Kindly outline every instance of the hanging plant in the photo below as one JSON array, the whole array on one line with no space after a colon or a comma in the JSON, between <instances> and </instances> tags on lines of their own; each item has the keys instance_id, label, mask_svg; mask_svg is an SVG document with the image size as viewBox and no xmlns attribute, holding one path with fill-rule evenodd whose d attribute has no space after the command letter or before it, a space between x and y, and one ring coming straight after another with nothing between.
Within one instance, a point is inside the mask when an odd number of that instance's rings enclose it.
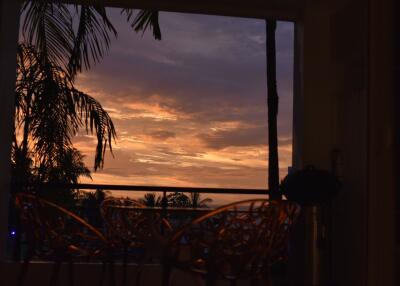
<instances>
[{"instance_id":1,"label":"hanging plant","mask_svg":"<svg viewBox=\"0 0 400 286\"><path fill-rule=\"evenodd\" d=\"M304 206L315 205L320 205L329 203L340 190L341 184L335 175L325 170L320 170L312 166L307 166L306 168L292 173L286 176L281 185L282 192L286 196L288 200L294 201Z\"/></svg>"}]
</instances>

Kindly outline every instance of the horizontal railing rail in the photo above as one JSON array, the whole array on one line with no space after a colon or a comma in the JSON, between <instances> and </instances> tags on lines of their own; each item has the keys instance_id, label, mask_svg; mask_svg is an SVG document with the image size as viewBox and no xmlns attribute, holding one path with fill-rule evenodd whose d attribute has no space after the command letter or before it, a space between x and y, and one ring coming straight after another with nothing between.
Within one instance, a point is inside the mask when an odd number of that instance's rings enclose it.
<instances>
[{"instance_id":1,"label":"horizontal railing rail","mask_svg":"<svg viewBox=\"0 0 400 286\"><path fill-rule=\"evenodd\" d=\"M217 194L236 194L259 195L265 195L269 193L268 189L252 189L230 188L212 188L190 187L182 187L160 186L148 186L126 185L97 184L45 184L41 186L44 188L63 188L74 189L97 190L104 190L142 192L164 192L168 193L179 192L188 193Z\"/></svg>"}]
</instances>

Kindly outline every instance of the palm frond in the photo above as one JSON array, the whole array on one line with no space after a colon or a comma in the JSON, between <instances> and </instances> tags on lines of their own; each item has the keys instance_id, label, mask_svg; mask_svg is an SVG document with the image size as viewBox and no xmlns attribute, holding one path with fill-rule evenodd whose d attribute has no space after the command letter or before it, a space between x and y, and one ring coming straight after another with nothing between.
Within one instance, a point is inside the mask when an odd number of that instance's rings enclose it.
<instances>
[{"instance_id":1,"label":"palm frond","mask_svg":"<svg viewBox=\"0 0 400 286\"><path fill-rule=\"evenodd\" d=\"M41 61L48 61L55 62L65 67L70 54L71 54L74 41L74 33L72 25L72 18L71 13L66 4L63 4L59 2L51 2L43 0L36 0L34 1L26 1L22 7L22 11L25 15L22 25L22 31L25 42L41 51Z\"/></svg>"},{"instance_id":2,"label":"palm frond","mask_svg":"<svg viewBox=\"0 0 400 286\"><path fill-rule=\"evenodd\" d=\"M210 198L205 198L207 199L204 199L200 201L200 207L204 208L208 208L209 207L208 205L214 201Z\"/></svg>"},{"instance_id":3,"label":"palm frond","mask_svg":"<svg viewBox=\"0 0 400 286\"><path fill-rule=\"evenodd\" d=\"M191 192L190 195L190 199L191 207L196 208L198 207L203 208L207 208L209 203L211 203L213 200L211 198L207 198L203 199L201 198L201 194L196 192Z\"/></svg>"},{"instance_id":4,"label":"palm frond","mask_svg":"<svg viewBox=\"0 0 400 286\"><path fill-rule=\"evenodd\" d=\"M41 52L44 61L47 59L69 71L69 76L74 77L78 71L81 71L82 67L89 69L93 63L99 62L108 50L111 42L111 34L117 37L117 32L108 17L104 6L98 5L75 5L75 10L79 19L78 25L74 25L74 18L73 9L58 1L31 0L25 2L22 8L25 17L22 24L23 37L28 44L37 47Z\"/></svg>"},{"instance_id":5,"label":"palm frond","mask_svg":"<svg viewBox=\"0 0 400 286\"><path fill-rule=\"evenodd\" d=\"M46 171L42 175L46 176L45 181L50 182L54 182L61 183L59 182L77 184L80 177L84 177L91 178L90 170L85 166L84 161L85 156L80 153L77 149L72 147L69 147L64 150L56 155L57 157L57 164L51 168L43 169L40 171Z\"/></svg>"},{"instance_id":6,"label":"palm frond","mask_svg":"<svg viewBox=\"0 0 400 286\"><path fill-rule=\"evenodd\" d=\"M161 206L162 202L162 198L154 193L146 193L143 198L139 199L138 201L144 205L150 207L157 207Z\"/></svg>"},{"instance_id":7,"label":"palm frond","mask_svg":"<svg viewBox=\"0 0 400 286\"><path fill-rule=\"evenodd\" d=\"M26 125L27 119L26 115L29 114L29 132L34 146L34 150L38 161L48 166L54 165L58 162L55 154L60 154L72 146L72 139L77 133L81 127L86 127L86 131L96 135L97 141L96 153L94 166L96 170L103 167L106 148L112 149L112 144L116 137L116 132L112 120L98 101L88 95L77 90L74 86L72 80L63 69L50 62L42 65L40 53L31 47L21 45L18 60L18 78L16 91L21 98L26 98L28 94L32 97L29 112L21 109L26 107L22 99L18 105L21 115L21 119ZM35 75L32 83L27 75Z\"/></svg>"},{"instance_id":8,"label":"palm frond","mask_svg":"<svg viewBox=\"0 0 400 286\"><path fill-rule=\"evenodd\" d=\"M108 17L105 7L98 5L82 5L80 8L76 7L76 10L79 14L79 22L74 41L74 46L69 60L68 67L71 74L74 75L79 71L81 71L83 65L86 69L90 69L91 65L100 61L109 49L111 40L110 33L117 37L117 32Z\"/></svg>"},{"instance_id":9,"label":"palm frond","mask_svg":"<svg viewBox=\"0 0 400 286\"><path fill-rule=\"evenodd\" d=\"M104 161L104 157L107 146L112 154L112 144L115 140L117 135L112 120L108 114L103 108L99 102L89 95L74 89L73 91L72 89L74 100L80 113L79 117L84 119L84 124L87 132L92 134L96 134L97 138L97 144L95 156L95 170L103 167Z\"/></svg>"},{"instance_id":10,"label":"palm frond","mask_svg":"<svg viewBox=\"0 0 400 286\"><path fill-rule=\"evenodd\" d=\"M125 14L127 18L127 21L131 23L131 27L137 32L143 31L142 32L143 35L148 28L149 28L153 31L153 35L155 39L160 40L162 38L160 25L159 24L159 12L152 10L141 10L134 16L134 9L123 9L121 13Z\"/></svg>"},{"instance_id":11,"label":"palm frond","mask_svg":"<svg viewBox=\"0 0 400 286\"><path fill-rule=\"evenodd\" d=\"M42 56L42 61L51 61L69 72L69 76L73 79L77 72L81 71L83 67L89 69L93 64L98 62L102 59L109 49L112 35L116 38L117 32L107 15L106 8L100 4L93 4L75 5L75 10L58 0L49 1L43 0L28 0L23 3L22 12L24 14L22 26L23 37L28 44L34 46L40 51ZM155 39L161 40L161 31L159 23L159 15L158 11L148 10L140 10L136 15L132 9L123 9L122 13L126 15L128 21L136 32L142 31L143 33L148 29L152 30ZM75 18L79 19L78 24L74 23Z\"/></svg>"}]
</instances>

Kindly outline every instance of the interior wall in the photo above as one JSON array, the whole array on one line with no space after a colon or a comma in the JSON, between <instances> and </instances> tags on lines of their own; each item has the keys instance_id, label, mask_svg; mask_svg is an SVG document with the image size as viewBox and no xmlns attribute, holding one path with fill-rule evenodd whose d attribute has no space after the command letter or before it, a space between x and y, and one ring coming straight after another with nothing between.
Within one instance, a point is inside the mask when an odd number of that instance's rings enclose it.
<instances>
[{"instance_id":1,"label":"interior wall","mask_svg":"<svg viewBox=\"0 0 400 286\"><path fill-rule=\"evenodd\" d=\"M341 6L333 13L331 18L332 52L331 57L335 80L333 88L336 100L336 147L339 153L341 163L340 170L343 187L341 192L333 203L332 214L332 279L339 285L367 285L367 267L368 253L367 249L368 241L367 233L368 229L368 181L368 127L369 121L368 116L367 55L368 47L367 43L368 37L368 9L366 2L354 1L354 3Z\"/></svg>"},{"instance_id":2,"label":"interior wall","mask_svg":"<svg viewBox=\"0 0 400 286\"><path fill-rule=\"evenodd\" d=\"M337 172L343 184L343 189L333 202L331 217L331 244L323 248L315 249L314 260L311 265L314 269L312 284L319 283L323 285L366 285L367 238L367 194L368 112L367 61L367 7L365 1L308 1L303 17L301 32L298 37L302 44L302 58L299 62L298 71L301 75L296 81L300 88L295 96L300 103L295 103L294 117L295 121L294 148L294 164L299 168L310 165Z\"/></svg>"},{"instance_id":3,"label":"interior wall","mask_svg":"<svg viewBox=\"0 0 400 286\"><path fill-rule=\"evenodd\" d=\"M368 285L399 285L394 282L395 273L399 271L395 263L395 215L396 179L396 148L396 117L395 68L395 4L398 0L388 0L384 1L370 0L369 31L369 113L370 117L369 128L369 163L368 182L369 186L368 217L368 261Z\"/></svg>"},{"instance_id":4,"label":"interior wall","mask_svg":"<svg viewBox=\"0 0 400 286\"><path fill-rule=\"evenodd\" d=\"M395 60L396 64L395 71L395 79L396 88L395 92L396 102L395 104L396 108L396 137L396 160L395 165L396 174L400 174L400 2L397 0L395 10L395 17L396 21L395 26L395 41L396 39L395 48ZM396 213L395 218L396 222L396 264L398 268L400 265L400 192L398 191L400 186L400 176L395 176L397 177L396 186ZM400 285L400 272L398 272L397 275L396 285Z\"/></svg>"},{"instance_id":5,"label":"interior wall","mask_svg":"<svg viewBox=\"0 0 400 286\"><path fill-rule=\"evenodd\" d=\"M296 64L297 74L295 81L297 86L294 109L294 164L298 169L310 164L337 172L343 184L342 191L333 202L331 222L331 258L324 256L325 249L318 249L316 256L311 264L320 276L318 282L324 285L395 285L394 280L395 267L394 257L396 252L394 239L396 179L395 168L395 128L394 57L394 0L385 1L377 0L329 1L307 1L302 21L298 25L296 38L301 48L298 52Z\"/></svg>"}]
</instances>

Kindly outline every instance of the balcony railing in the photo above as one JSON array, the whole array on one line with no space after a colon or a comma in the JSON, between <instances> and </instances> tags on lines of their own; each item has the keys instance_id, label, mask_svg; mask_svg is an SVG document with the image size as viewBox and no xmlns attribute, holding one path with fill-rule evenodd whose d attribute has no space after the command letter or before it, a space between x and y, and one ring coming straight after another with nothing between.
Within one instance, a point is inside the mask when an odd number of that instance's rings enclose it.
<instances>
[{"instance_id":1,"label":"balcony railing","mask_svg":"<svg viewBox=\"0 0 400 286\"><path fill-rule=\"evenodd\" d=\"M186 193L191 192L203 194L237 194L260 195L267 195L269 191L266 189L253 189L231 188L211 188L189 187L180 187L158 186L148 186L126 185L95 184L65 184L59 185L48 184L41 186L44 188L48 188L59 187L71 189L92 190L105 190L137 192L139 191L144 192L160 192L165 193L182 192Z\"/></svg>"},{"instance_id":2,"label":"balcony railing","mask_svg":"<svg viewBox=\"0 0 400 286\"><path fill-rule=\"evenodd\" d=\"M136 193L136 194L145 192L160 193L162 194L162 202L161 206L164 210L168 208L167 198L168 194L177 192L182 193L215 194L230 195L243 195L256 196L254 195L263 196L268 196L270 190L266 189L254 189L232 188L213 188L191 187L182 187L160 186L154 186L122 185L100 184L61 184L56 185L52 184L46 184L39 187L42 189L61 188L68 189L97 191L95 190L112 191L118 191L131 192L132 194Z\"/></svg>"},{"instance_id":3,"label":"balcony railing","mask_svg":"<svg viewBox=\"0 0 400 286\"><path fill-rule=\"evenodd\" d=\"M40 190L64 189L71 190L94 191L98 190L107 191L121 191L137 195L140 193L157 193L161 194L161 204L157 207L150 208L144 211L159 212L163 217L172 219L178 224L183 224L189 218L194 218L211 210L213 207L203 208L199 208L187 207L183 208L169 207L167 198L169 194L178 192L179 193L217 194L224 195L238 195L261 196L268 196L268 189L251 189L229 188L209 188L187 187L150 186L122 185L100 184L45 184L34 188ZM88 209L83 206L76 206L71 210L98 228L103 228L99 211L92 209ZM23 248L24 242L19 235L21 233L17 223L15 230L16 235L13 242L13 258L18 261L21 257L21 253Z\"/></svg>"}]
</instances>

